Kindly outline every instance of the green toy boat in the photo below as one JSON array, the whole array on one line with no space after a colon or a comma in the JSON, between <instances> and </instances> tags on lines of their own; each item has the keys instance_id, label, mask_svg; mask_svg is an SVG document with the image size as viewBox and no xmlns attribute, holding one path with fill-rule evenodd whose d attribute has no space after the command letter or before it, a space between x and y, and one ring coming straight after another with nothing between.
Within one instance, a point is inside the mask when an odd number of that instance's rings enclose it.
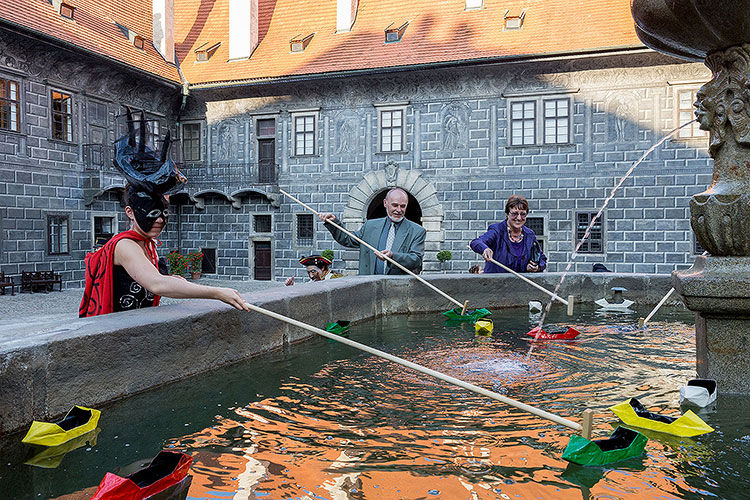
<instances>
[{"instance_id":1,"label":"green toy boat","mask_svg":"<svg viewBox=\"0 0 750 500\"><path fill-rule=\"evenodd\" d=\"M637 431L620 426L616 428L608 439L589 440L577 435L573 435L563 453L562 458L577 464L587 466L600 466L640 456L643 452L648 438Z\"/></svg>"},{"instance_id":2,"label":"green toy boat","mask_svg":"<svg viewBox=\"0 0 750 500\"><path fill-rule=\"evenodd\" d=\"M350 325L351 321L345 321L341 320L341 321L332 322L328 322L325 327L325 330L331 333L337 334L338 335L347 336L349 332Z\"/></svg>"},{"instance_id":3,"label":"green toy boat","mask_svg":"<svg viewBox=\"0 0 750 500\"><path fill-rule=\"evenodd\" d=\"M475 322L479 319L491 315L491 312L485 308L482 308L471 311L467 311L465 315L461 315L461 308L455 308L448 311L441 313L446 316L449 320L460 321L468 321Z\"/></svg>"}]
</instances>

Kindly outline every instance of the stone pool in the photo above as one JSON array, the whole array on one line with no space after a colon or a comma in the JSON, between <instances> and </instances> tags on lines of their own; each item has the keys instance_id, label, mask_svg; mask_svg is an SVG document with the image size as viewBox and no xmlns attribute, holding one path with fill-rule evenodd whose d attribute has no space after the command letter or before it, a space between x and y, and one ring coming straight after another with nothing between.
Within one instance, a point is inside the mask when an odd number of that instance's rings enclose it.
<instances>
[{"instance_id":1,"label":"stone pool","mask_svg":"<svg viewBox=\"0 0 750 500\"><path fill-rule=\"evenodd\" d=\"M190 499L452 499L654 499L747 498L750 451L750 416L745 411L750 399L720 395L715 407L700 414L717 431L691 439L652 434L643 457L604 468L584 468L567 464L560 457L570 435L567 429L326 339L316 339L104 406L97 445L80 448L66 455L56 469L27 465L35 451L20 444L18 434L1 441L0 490L3 499L89 499L105 472L149 460L163 447L182 450L194 456ZM577 421L585 407L595 410L595 437L609 434L616 419L607 408L630 397L638 397L650 410L677 416L678 388L696 372L693 314L678 311L664 312L645 334L633 330L638 315L601 315L583 306L571 322L583 332L577 341L537 344L529 357L530 343L522 335L533 324L526 308L494 310L495 334L490 341L475 338L470 324L449 325L439 314L391 315L353 325L350 338ZM568 324L561 310L554 309L549 324Z\"/></svg>"}]
</instances>

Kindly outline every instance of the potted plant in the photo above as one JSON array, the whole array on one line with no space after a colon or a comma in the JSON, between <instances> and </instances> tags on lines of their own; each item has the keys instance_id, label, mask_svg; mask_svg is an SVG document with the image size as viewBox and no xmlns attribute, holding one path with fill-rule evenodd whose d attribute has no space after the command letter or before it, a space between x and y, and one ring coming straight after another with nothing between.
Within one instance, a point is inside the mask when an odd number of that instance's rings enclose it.
<instances>
[{"instance_id":1,"label":"potted plant","mask_svg":"<svg viewBox=\"0 0 750 500\"><path fill-rule=\"evenodd\" d=\"M442 271L445 272L445 263L450 260L452 259L452 253L448 250L442 250L437 253L437 258L440 262Z\"/></svg>"},{"instance_id":2,"label":"potted plant","mask_svg":"<svg viewBox=\"0 0 750 500\"><path fill-rule=\"evenodd\" d=\"M321 256L328 259L329 261L333 262L334 256L334 251L330 249L326 249L326 250L321 251Z\"/></svg>"},{"instance_id":3,"label":"potted plant","mask_svg":"<svg viewBox=\"0 0 750 500\"><path fill-rule=\"evenodd\" d=\"M171 275L183 276L185 274L187 267L187 262L186 257L182 255L176 251L171 251L166 255L166 259L169 265L169 271Z\"/></svg>"},{"instance_id":4,"label":"potted plant","mask_svg":"<svg viewBox=\"0 0 750 500\"><path fill-rule=\"evenodd\" d=\"M195 251L188 254L186 258L188 264L192 279L199 279L201 275L202 269L202 265L204 254L200 251Z\"/></svg>"}]
</instances>

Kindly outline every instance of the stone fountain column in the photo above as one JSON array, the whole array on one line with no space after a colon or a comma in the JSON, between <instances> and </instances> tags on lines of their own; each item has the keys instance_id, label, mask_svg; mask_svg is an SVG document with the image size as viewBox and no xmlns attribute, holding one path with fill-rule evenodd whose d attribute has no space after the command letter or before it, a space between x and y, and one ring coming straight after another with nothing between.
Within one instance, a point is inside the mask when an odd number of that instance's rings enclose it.
<instances>
[{"instance_id":1,"label":"stone fountain column","mask_svg":"<svg viewBox=\"0 0 750 500\"><path fill-rule=\"evenodd\" d=\"M700 128L710 132L709 153L714 161L712 182L706 191L693 196L690 203L691 225L698 241L711 255L698 257L691 269L672 273L674 286L689 309L696 312L696 343L698 376L718 381L719 392L750 394L750 42L750 17L750 0L633 0L631 6L637 34L645 44L656 50L689 60L703 60L714 75L700 90L695 105Z\"/></svg>"}]
</instances>

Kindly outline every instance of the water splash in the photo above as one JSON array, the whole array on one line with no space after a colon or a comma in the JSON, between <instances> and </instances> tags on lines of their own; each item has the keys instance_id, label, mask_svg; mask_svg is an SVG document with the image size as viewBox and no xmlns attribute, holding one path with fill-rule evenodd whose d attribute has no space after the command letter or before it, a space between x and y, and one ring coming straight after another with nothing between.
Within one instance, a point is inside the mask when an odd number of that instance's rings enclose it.
<instances>
[{"instance_id":1,"label":"water splash","mask_svg":"<svg viewBox=\"0 0 750 500\"><path fill-rule=\"evenodd\" d=\"M685 123L674 129L668 134L652 146L635 162L614 187L595 216L591 220L585 231L583 236L576 246L559 282L554 289L554 295L557 296L559 291L569 272L578 254L579 249L585 241L590 235L593 227L617 191L640 163L653 151L667 140L674 136L683 128L697 121L697 118ZM553 301L549 300L542 314L538 325L539 330L533 340L537 340L542 330L543 323L550 311ZM531 356L534 346L532 345L529 350L527 357Z\"/></svg>"}]
</instances>

